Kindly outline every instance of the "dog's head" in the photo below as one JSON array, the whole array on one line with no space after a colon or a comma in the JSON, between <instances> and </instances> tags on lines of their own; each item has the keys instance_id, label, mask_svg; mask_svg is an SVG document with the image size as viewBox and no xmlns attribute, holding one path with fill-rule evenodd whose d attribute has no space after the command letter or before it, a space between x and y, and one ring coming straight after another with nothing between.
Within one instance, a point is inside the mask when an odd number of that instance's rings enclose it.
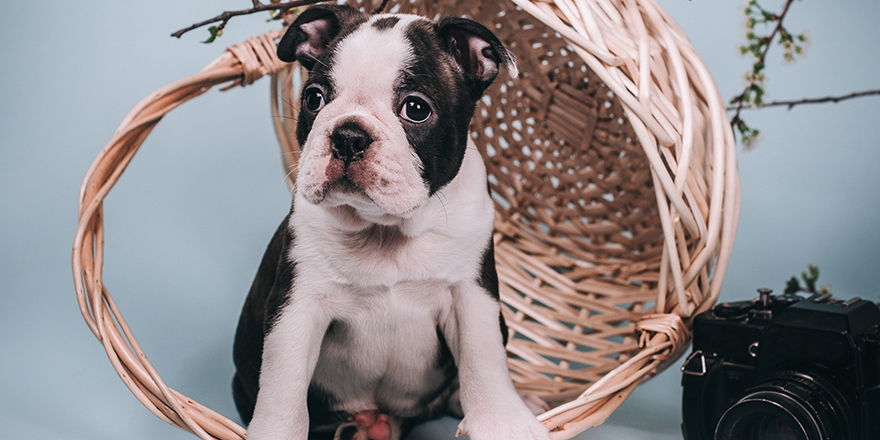
<instances>
[{"instance_id":1,"label":"dog's head","mask_svg":"<svg viewBox=\"0 0 880 440\"><path fill-rule=\"evenodd\" d=\"M434 22L418 16L389 14L367 15L347 6L321 5L306 9L290 26L278 46L278 57L285 61L298 61L311 72L303 85L297 135L302 151L296 190L311 203L331 207L349 206L360 213L405 217L453 179L460 168L466 149L469 124L478 99L496 77L502 64L515 77L516 69L512 56L489 30L474 21L460 18L450 18Z\"/></svg>"}]
</instances>

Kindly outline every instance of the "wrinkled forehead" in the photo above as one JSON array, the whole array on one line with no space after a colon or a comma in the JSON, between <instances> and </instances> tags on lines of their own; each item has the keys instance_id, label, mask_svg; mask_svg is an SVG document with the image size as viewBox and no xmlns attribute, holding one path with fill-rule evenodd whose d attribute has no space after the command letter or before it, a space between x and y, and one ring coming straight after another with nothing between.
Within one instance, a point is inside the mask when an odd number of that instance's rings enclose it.
<instances>
[{"instance_id":1,"label":"wrinkled forehead","mask_svg":"<svg viewBox=\"0 0 880 440\"><path fill-rule=\"evenodd\" d=\"M431 26L431 22L419 16L395 14L374 15L341 41L334 52L333 63L330 74L337 86L344 87L380 87L391 91L403 72L407 71L417 56L412 39Z\"/></svg>"}]
</instances>

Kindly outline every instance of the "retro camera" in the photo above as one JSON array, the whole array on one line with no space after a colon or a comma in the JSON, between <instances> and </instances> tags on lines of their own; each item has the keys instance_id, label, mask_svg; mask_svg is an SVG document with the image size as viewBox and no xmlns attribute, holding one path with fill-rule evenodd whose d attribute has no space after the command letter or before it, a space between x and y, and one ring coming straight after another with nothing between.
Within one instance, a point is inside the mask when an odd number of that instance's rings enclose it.
<instances>
[{"instance_id":1,"label":"retro camera","mask_svg":"<svg viewBox=\"0 0 880 440\"><path fill-rule=\"evenodd\" d=\"M880 440L880 310L875 303L857 298L845 301L833 298L830 294L805 297L794 295L772 295L770 290L761 289L756 300L720 304L693 319L693 352L683 365L682 428L685 440Z\"/></svg>"}]
</instances>

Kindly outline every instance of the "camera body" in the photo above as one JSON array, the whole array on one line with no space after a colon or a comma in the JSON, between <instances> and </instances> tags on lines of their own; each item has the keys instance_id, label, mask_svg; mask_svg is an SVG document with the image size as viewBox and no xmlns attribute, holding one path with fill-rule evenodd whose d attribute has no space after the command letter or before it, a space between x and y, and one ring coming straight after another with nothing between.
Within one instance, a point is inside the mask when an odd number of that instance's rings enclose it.
<instances>
[{"instance_id":1,"label":"camera body","mask_svg":"<svg viewBox=\"0 0 880 440\"><path fill-rule=\"evenodd\" d=\"M720 304L693 319L693 351L682 368L682 429L685 440L746 440L755 439L778 440L876 440L880 437L880 309L875 303L857 298L846 301L837 300L829 295L815 295L805 298L795 295L773 295L764 288L756 300Z\"/></svg>"}]
</instances>

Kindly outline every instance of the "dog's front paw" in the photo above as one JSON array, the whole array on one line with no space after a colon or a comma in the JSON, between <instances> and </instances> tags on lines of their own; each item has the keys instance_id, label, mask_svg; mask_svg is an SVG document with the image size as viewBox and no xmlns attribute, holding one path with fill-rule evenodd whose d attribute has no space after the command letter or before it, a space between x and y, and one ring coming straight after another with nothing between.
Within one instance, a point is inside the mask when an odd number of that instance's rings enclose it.
<instances>
[{"instance_id":1,"label":"dog's front paw","mask_svg":"<svg viewBox=\"0 0 880 440\"><path fill-rule=\"evenodd\" d=\"M460 422L456 436L465 436L472 440L551 440L550 435L547 429L531 414L527 413L517 417L506 416L490 417L486 416L476 417L466 417Z\"/></svg>"}]
</instances>

